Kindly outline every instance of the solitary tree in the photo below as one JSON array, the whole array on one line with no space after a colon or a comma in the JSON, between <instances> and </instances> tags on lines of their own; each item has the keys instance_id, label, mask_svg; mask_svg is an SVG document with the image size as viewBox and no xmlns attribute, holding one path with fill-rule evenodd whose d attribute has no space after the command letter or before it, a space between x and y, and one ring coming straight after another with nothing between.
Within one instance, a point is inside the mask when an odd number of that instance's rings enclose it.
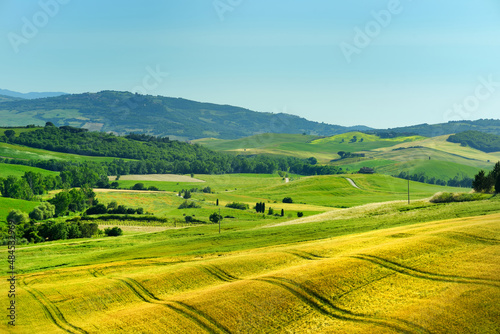
<instances>
[{"instance_id":1,"label":"solitary tree","mask_svg":"<svg viewBox=\"0 0 500 334\"><path fill-rule=\"evenodd\" d=\"M477 192L481 192L485 190L488 182L487 181L484 170L481 170L475 177L472 183L472 185L473 189Z\"/></svg>"},{"instance_id":2,"label":"solitary tree","mask_svg":"<svg viewBox=\"0 0 500 334\"><path fill-rule=\"evenodd\" d=\"M213 213L209 216L209 220L214 223L215 223L215 224L220 222L221 220L222 222L223 217L219 214L215 212Z\"/></svg>"},{"instance_id":3,"label":"solitary tree","mask_svg":"<svg viewBox=\"0 0 500 334\"><path fill-rule=\"evenodd\" d=\"M10 139L14 138L15 134L15 131L10 129L9 130L5 130L4 133L7 138Z\"/></svg>"}]
</instances>

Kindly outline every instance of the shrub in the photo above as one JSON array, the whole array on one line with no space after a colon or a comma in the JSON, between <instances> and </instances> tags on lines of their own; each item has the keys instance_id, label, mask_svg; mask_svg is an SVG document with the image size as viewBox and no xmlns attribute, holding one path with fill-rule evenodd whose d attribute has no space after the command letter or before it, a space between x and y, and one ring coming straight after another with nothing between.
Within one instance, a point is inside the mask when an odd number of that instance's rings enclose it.
<instances>
[{"instance_id":1,"label":"shrub","mask_svg":"<svg viewBox=\"0 0 500 334\"><path fill-rule=\"evenodd\" d=\"M457 193L441 192L443 193L438 193L433 196L430 200L431 203L445 203L460 202L475 201L483 199L484 197L483 195L476 193L468 194L470 193Z\"/></svg>"},{"instance_id":2,"label":"shrub","mask_svg":"<svg viewBox=\"0 0 500 334\"><path fill-rule=\"evenodd\" d=\"M116 227L110 228L106 228L104 231L104 233L108 236L119 236L123 234L123 232L121 228L114 226Z\"/></svg>"},{"instance_id":3,"label":"shrub","mask_svg":"<svg viewBox=\"0 0 500 334\"><path fill-rule=\"evenodd\" d=\"M145 188L144 184L142 183L136 183L132 188L132 190L144 190Z\"/></svg>"},{"instance_id":4,"label":"shrub","mask_svg":"<svg viewBox=\"0 0 500 334\"><path fill-rule=\"evenodd\" d=\"M297 212L297 217L302 217L303 216L303 212Z\"/></svg>"},{"instance_id":5,"label":"shrub","mask_svg":"<svg viewBox=\"0 0 500 334\"><path fill-rule=\"evenodd\" d=\"M283 198L282 202L285 203L293 203L293 201L291 197L286 197L284 198Z\"/></svg>"},{"instance_id":6,"label":"shrub","mask_svg":"<svg viewBox=\"0 0 500 334\"><path fill-rule=\"evenodd\" d=\"M102 204L99 203L95 205L88 209L87 209L86 213L89 215L99 214L103 214L107 213L107 207Z\"/></svg>"},{"instance_id":7,"label":"shrub","mask_svg":"<svg viewBox=\"0 0 500 334\"><path fill-rule=\"evenodd\" d=\"M215 212L213 213L209 216L209 220L213 223L217 223L223 220L223 217L219 214Z\"/></svg>"},{"instance_id":8,"label":"shrub","mask_svg":"<svg viewBox=\"0 0 500 334\"><path fill-rule=\"evenodd\" d=\"M179 209L196 208L200 208L201 206L196 204L196 203L192 201L187 201L187 200L180 204L178 208Z\"/></svg>"},{"instance_id":9,"label":"shrub","mask_svg":"<svg viewBox=\"0 0 500 334\"><path fill-rule=\"evenodd\" d=\"M247 204L243 203L232 202L234 203L230 203L226 204L226 207L242 210L246 210L250 208L249 207Z\"/></svg>"}]
</instances>

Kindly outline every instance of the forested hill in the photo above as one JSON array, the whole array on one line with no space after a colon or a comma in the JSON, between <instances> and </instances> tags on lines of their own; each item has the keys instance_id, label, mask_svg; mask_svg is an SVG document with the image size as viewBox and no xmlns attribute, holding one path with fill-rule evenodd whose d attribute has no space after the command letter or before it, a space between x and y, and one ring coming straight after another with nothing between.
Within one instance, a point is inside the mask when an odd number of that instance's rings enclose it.
<instances>
[{"instance_id":1,"label":"forested hill","mask_svg":"<svg viewBox=\"0 0 500 334\"><path fill-rule=\"evenodd\" d=\"M9 101L0 103L1 126L16 126L29 124L44 125L47 121L59 126L67 125L87 128L94 131L114 132L123 135L132 132L143 133L158 136L167 136L184 140L211 137L226 139L234 139L261 133L303 133L319 135L331 135L358 130L369 130L366 126L349 127L313 122L297 116L282 113L278 114L257 112L233 106L203 103L177 98L134 94L126 92L102 91L104 92L67 95L33 100Z\"/></svg>"},{"instance_id":2,"label":"forested hill","mask_svg":"<svg viewBox=\"0 0 500 334\"><path fill-rule=\"evenodd\" d=\"M32 128L30 132L23 129L12 129L6 130L4 135L0 136L0 141L53 151L91 156L100 156L133 159L134 161L115 160L106 164L107 174L112 175L170 173L184 174L188 173L211 174L236 173L272 173L278 170L307 175L335 174L340 173L341 169L335 166L323 166L312 164L306 160L291 157L265 156L237 156L213 151L200 145L182 142L163 137L157 137L141 134L132 134L122 137L102 132L91 132L86 129L67 126L57 127L49 124L43 128ZM64 168L56 160L49 163L36 161L27 163L37 167L60 171ZM13 163L28 164L20 160Z\"/></svg>"},{"instance_id":3,"label":"forested hill","mask_svg":"<svg viewBox=\"0 0 500 334\"><path fill-rule=\"evenodd\" d=\"M476 131L467 131L448 137L448 142L459 143L463 146L469 146L484 152L500 152L500 136Z\"/></svg>"},{"instance_id":4,"label":"forested hill","mask_svg":"<svg viewBox=\"0 0 500 334\"><path fill-rule=\"evenodd\" d=\"M499 135L500 135L500 120L492 119L479 119L481 120L469 121L465 120L461 121L451 121L446 123L434 124L422 124L404 127L392 128L385 130L378 130L368 131L371 133L375 133L385 138L388 134L407 135L419 135L427 137L432 137L468 131L477 131Z\"/></svg>"}]
</instances>

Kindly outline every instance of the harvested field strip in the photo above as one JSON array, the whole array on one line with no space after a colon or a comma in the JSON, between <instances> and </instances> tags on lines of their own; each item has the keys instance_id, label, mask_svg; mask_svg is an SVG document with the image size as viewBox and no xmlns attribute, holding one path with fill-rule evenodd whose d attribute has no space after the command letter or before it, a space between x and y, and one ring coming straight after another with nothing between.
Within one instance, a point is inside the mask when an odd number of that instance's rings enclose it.
<instances>
[{"instance_id":1,"label":"harvested field strip","mask_svg":"<svg viewBox=\"0 0 500 334\"><path fill-rule=\"evenodd\" d=\"M379 257L368 255L356 255L350 257L370 262L405 275L408 275L413 277L427 279L435 281L440 281L457 283L474 284L486 285L496 287L500 287L500 281L479 278L445 275L427 272L405 266Z\"/></svg>"},{"instance_id":2,"label":"harvested field strip","mask_svg":"<svg viewBox=\"0 0 500 334\"><path fill-rule=\"evenodd\" d=\"M255 280L275 285L288 291L297 297L313 309L327 316L335 319L373 324L397 330L402 333L407 333L411 334L416 333L429 333L429 331L415 324L403 320L387 318L377 318L362 314L358 314L345 310L334 305L327 299L305 287L285 278L275 277L256 278Z\"/></svg>"},{"instance_id":3,"label":"harvested field strip","mask_svg":"<svg viewBox=\"0 0 500 334\"><path fill-rule=\"evenodd\" d=\"M52 323L61 329L69 333L76 333L74 334L83 333L89 333L84 330L80 328L70 324L64 317L60 310L51 302L46 298L44 294L37 290L33 288L29 287L23 279L19 281L22 288L25 290L35 299L41 304L43 308L45 313Z\"/></svg>"}]
</instances>

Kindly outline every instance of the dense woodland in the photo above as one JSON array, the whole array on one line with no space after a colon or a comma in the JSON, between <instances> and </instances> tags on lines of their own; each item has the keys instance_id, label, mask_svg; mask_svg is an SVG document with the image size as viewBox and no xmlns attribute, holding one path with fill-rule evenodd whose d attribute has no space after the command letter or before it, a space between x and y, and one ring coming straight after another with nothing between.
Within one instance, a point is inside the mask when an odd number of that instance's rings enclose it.
<instances>
[{"instance_id":1,"label":"dense woodland","mask_svg":"<svg viewBox=\"0 0 500 334\"><path fill-rule=\"evenodd\" d=\"M235 156L228 154L216 152L197 144L191 144L154 136L131 134L125 137L99 132L92 132L82 129L66 126L58 128L49 123L43 128L17 135L13 134L1 136L0 141L55 151L93 156L103 156L123 158L100 164L105 175L113 175L169 173L184 174L190 173L207 174L242 173L272 173L279 170L304 175L316 175L337 174L343 172L339 167L316 165L307 160L289 157L265 155L251 156ZM69 169L73 170L84 167L94 169L95 164L77 164L52 160L46 161L32 161L10 160L11 163L27 164L45 169L64 172ZM134 159L134 161L127 161L122 159Z\"/></svg>"},{"instance_id":2,"label":"dense woodland","mask_svg":"<svg viewBox=\"0 0 500 334\"><path fill-rule=\"evenodd\" d=\"M467 131L452 135L448 138L448 142L459 143L463 146L468 146L488 153L492 152L496 152L500 151L500 135L490 134L482 132L476 131Z\"/></svg>"}]
</instances>

